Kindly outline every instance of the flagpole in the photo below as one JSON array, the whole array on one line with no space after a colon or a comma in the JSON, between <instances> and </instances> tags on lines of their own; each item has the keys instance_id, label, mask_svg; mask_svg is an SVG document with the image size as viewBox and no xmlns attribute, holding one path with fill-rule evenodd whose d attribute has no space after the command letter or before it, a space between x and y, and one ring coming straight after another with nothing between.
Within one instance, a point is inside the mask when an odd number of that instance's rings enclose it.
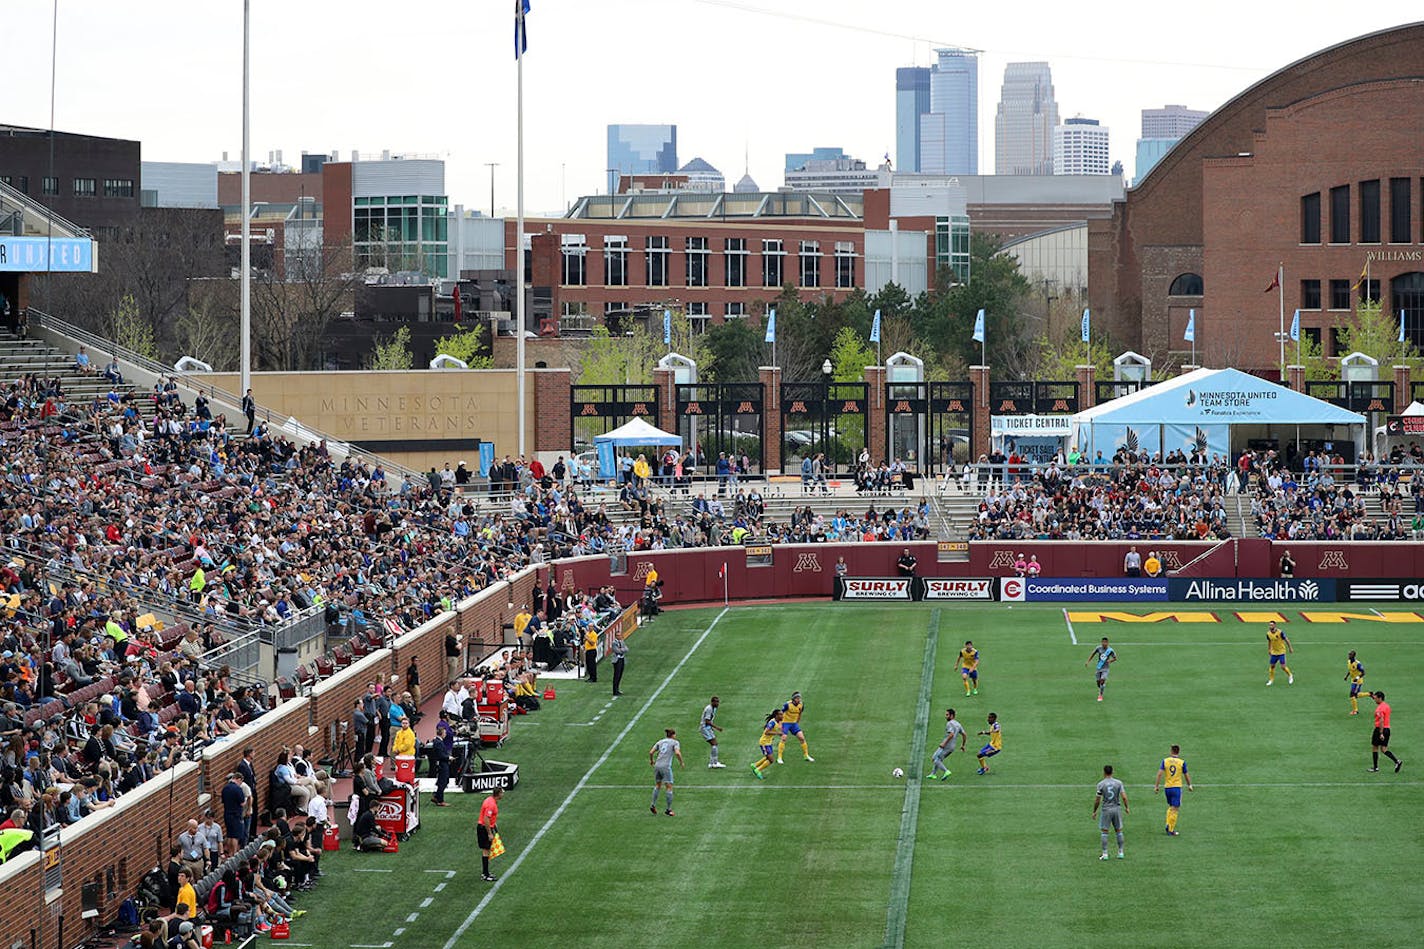
<instances>
[{"instance_id":1,"label":"flagpole","mask_svg":"<svg viewBox=\"0 0 1424 949\"><path fill-rule=\"evenodd\" d=\"M1281 381L1285 382L1287 378L1284 356L1285 326L1284 319L1283 262L1278 265L1277 283L1279 307L1279 319L1280 327L1279 344Z\"/></svg>"},{"instance_id":2,"label":"flagpole","mask_svg":"<svg viewBox=\"0 0 1424 949\"><path fill-rule=\"evenodd\" d=\"M518 454L524 456L526 448L526 348L525 333L526 309L524 272L525 266L524 233L525 229L524 212L524 148L523 125L523 49L517 49L517 116L516 219L516 355Z\"/></svg>"},{"instance_id":3,"label":"flagpole","mask_svg":"<svg viewBox=\"0 0 1424 949\"><path fill-rule=\"evenodd\" d=\"M250 58L250 1L243 0L243 28L241 197L242 205L240 265L240 396L245 398L251 385L251 275L250 252Z\"/></svg>"}]
</instances>

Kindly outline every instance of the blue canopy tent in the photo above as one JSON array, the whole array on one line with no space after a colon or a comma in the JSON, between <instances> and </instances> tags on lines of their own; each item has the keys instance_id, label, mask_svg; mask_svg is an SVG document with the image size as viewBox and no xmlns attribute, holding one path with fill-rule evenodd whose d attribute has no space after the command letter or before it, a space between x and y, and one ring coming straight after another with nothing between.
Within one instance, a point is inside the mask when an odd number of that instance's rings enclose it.
<instances>
[{"instance_id":1,"label":"blue canopy tent","mask_svg":"<svg viewBox=\"0 0 1424 949\"><path fill-rule=\"evenodd\" d=\"M630 447L651 447L656 448L673 446L681 448L683 444L682 436L662 431L640 418L636 418L609 432L595 437L594 442L599 462L600 478L613 478L617 475L616 449Z\"/></svg>"},{"instance_id":2,"label":"blue canopy tent","mask_svg":"<svg viewBox=\"0 0 1424 949\"><path fill-rule=\"evenodd\" d=\"M1108 459L1120 448L1154 453L1200 448L1211 454L1232 455L1232 437L1244 429L1250 434L1267 435L1273 427L1295 426L1298 440L1300 426L1326 426L1328 436L1363 445L1366 422L1365 416L1234 369L1198 369L1073 415L1073 440L1087 458L1095 458L1099 451ZM1347 426L1345 433L1335 436L1335 426Z\"/></svg>"}]
</instances>

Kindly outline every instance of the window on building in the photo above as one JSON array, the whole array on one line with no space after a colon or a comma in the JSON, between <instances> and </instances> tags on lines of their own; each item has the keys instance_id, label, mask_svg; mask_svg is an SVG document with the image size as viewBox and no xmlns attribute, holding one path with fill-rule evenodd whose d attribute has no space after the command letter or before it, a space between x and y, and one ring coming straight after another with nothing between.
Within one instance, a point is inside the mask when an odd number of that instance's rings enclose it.
<instances>
[{"instance_id":1,"label":"window on building","mask_svg":"<svg viewBox=\"0 0 1424 949\"><path fill-rule=\"evenodd\" d=\"M1350 187L1346 185L1330 189L1330 243L1347 244L1351 242L1350 214Z\"/></svg>"},{"instance_id":2,"label":"window on building","mask_svg":"<svg viewBox=\"0 0 1424 949\"><path fill-rule=\"evenodd\" d=\"M96 184L96 179L90 178L75 178L73 181L73 193L77 196L95 196L97 191Z\"/></svg>"},{"instance_id":3,"label":"window on building","mask_svg":"<svg viewBox=\"0 0 1424 949\"><path fill-rule=\"evenodd\" d=\"M669 239L665 236L649 236L647 240L646 258L647 262L646 286L668 286L668 278Z\"/></svg>"},{"instance_id":4,"label":"window on building","mask_svg":"<svg viewBox=\"0 0 1424 949\"><path fill-rule=\"evenodd\" d=\"M1300 243L1305 244L1319 244L1321 240L1321 196L1319 191L1301 197L1301 230Z\"/></svg>"},{"instance_id":5,"label":"window on building","mask_svg":"<svg viewBox=\"0 0 1424 949\"><path fill-rule=\"evenodd\" d=\"M820 286L820 264L819 243L814 241L801 241L800 246L799 262L800 266L800 286L804 288L814 288Z\"/></svg>"},{"instance_id":6,"label":"window on building","mask_svg":"<svg viewBox=\"0 0 1424 949\"><path fill-rule=\"evenodd\" d=\"M1330 348L1328 353L1322 354L1329 356L1339 356L1347 354L1344 344L1344 335L1341 327L1331 327L1329 330Z\"/></svg>"},{"instance_id":7,"label":"window on building","mask_svg":"<svg viewBox=\"0 0 1424 949\"><path fill-rule=\"evenodd\" d=\"M1411 221L1411 178L1391 178L1390 183L1390 243L1411 243L1412 228Z\"/></svg>"},{"instance_id":8,"label":"window on building","mask_svg":"<svg viewBox=\"0 0 1424 949\"><path fill-rule=\"evenodd\" d=\"M695 334L705 333L710 323L710 314L708 304L703 302L691 302L686 305L686 314L689 320L691 331Z\"/></svg>"},{"instance_id":9,"label":"window on building","mask_svg":"<svg viewBox=\"0 0 1424 949\"><path fill-rule=\"evenodd\" d=\"M1169 288L1169 296L1203 296L1204 288L1202 277L1194 273L1184 273L1175 278Z\"/></svg>"},{"instance_id":10,"label":"window on building","mask_svg":"<svg viewBox=\"0 0 1424 949\"><path fill-rule=\"evenodd\" d=\"M18 176L14 187L23 194L29 194L29 176Z\"/></svg>"},{"instance_id":11,"label":"window on building","mask_svg":"<svg viewBox=\"0 0 1424 949\"><path fill-rule=\"evenodd\" d=\"M746 287L746 262L747 252L745 238L727 238L725 244L726 287Z\"/></svg>"},{"instance_id":12,"label":"window on building","mask_svg":"<svg viewBox=\"0 0 1424 949\"><path fill-rule=\"evenodd\" d=\"M1380 181L1375 179L1359 182L1360 224L1360 243L1381 243L1381 194Z\"/></svg>"},{"instance_id":13,"label":"window on building","mask_svg":"<svg viewBox=\"0 0 1424 949\"><path fill-rule=\"evenodd\" d=\"M1381 281L1377 279L1368 279L1361 281L1359 286L1360 302L1374 301L1378 302L1381 298Z\"/></svg>"},{"instance_id":14,"label":"window on building","mask_svg":"<svg viewBox=\"0 0 1424 949\"><path fill-rule=\"evenodd\" d=\"M1308 342L1312 347L1318 351L1322 342L1322 330L1317 327L1302 327L1301 330L1302 339Z\"/></svg>"},{"instance_id":15,"label":"window on building","mask_svg":"<svg viewBox=\"0 0 1424 949\"><path fill-rule=\"evenodd\" d=\"M603 244L604 248L605 286L628 286L628 237L609 235L604 238Z\"/></svg>"},{"instance_id":16,"label":"window on building","mask_svg":"<svg viewBox=\"0 0 1424 949\"><path fill-rule=\"evenodd\" d=\"M708 239L704 237L688 237L686 241L686 285L690 287L707 287L708 255Z\"/></svg>"},{"instance_id":17,"label":"window on building","mask_svg":"<svg viewBox=\"0 0 1424 949\"><path fill-rule=\"evenodd\" d=\"M46 176L42 178L42 190L44 195L51 196L57 196L59 193L59 181L57 177Z\"/></svg>"},{"instance_id":18,"label":"window on building","mask_svg":"<svg viewBox=\"0 0 1424 949\"><path fill-rule=\"evenodd\" d=\"M835 242L835 288L840 289L854 288L855 283L855 251L853 242Z\"/></svg>"},{"instance_id":19,"label":"window on building","mask_svg":"<svg viewBox=\"0 0 1424 949\"><path fill-rule=\"evenodd\" d=\"M1317 310L1321 308L1321 282L1317 279L1308 279L1300 281L1301 308Z\"/></svg>"},{"instance_id":20,"label":"window on building","mask_svg":"<svg viewBox=\"0 0 1424 949\"><path fill-rule=\"evenodd\" d=\"M628 317L629 309L626 301L609 301L604 304L604 315L605 323L612 331L620 326L622 321Z\"/></svg>"},{"instance_id":21,"label":"window on building","mask_svg":"<svg viewBox=\"0 0 1424 949\"><path fill-rule=\"evenodd\" d=\"M561 319L577 321L587 316L588 306L586 302L578 301L566 301L561 304Z\"/></svg>"},{"instance_id":22,"label":"window on building","mask_svg":"<svg viewBox=\"0 0 1424 949\"><path fill-rule=\"evenodd\" d=\"M726 319L738 319L746 317L745 303L739 302L728 302L725 307L725 313L724 315Z\"/></svg>"},{"instance_id":23,"label":"window on building","mask_svg":"<svg viewBox=\"0 0 1424 949\"><path fill-rule=\"evenodd\" d=\"M784 248L782 240L762 240L762 287L782 287L783 277Z\"/></svg>"},{"instance_id":24,"label":"window on building","mask_svg":"<svg viewBox=\"0 0 1424 949\"><path fill-rule=\"evenodd\" d=\"M561 236L561 285L582 286L586 284L586 261L587 247L584 234L566 234Z\"/></svg>"},{"instance_id":25,"label":"window on building","mask_svg":"<svg viewBox=\"0 0 1424 949\"><path fill-rule=\"evenodd\" d=\"M132 179L104 179L103 186L103 193L104 197L123 198L131 198L134 194L134 184Z\"/></svg>"},{"instance_id":26,"label":"window on building","mask_svg":"<svg viewBox=\"0 0 1424 949\"><path fill-rule=\"evenodd\" d=\"M1330 310L1350 310L1350 281L1346 279L1331 279L1329 283L1330 301Z\"/></svg>"}]
</instances>

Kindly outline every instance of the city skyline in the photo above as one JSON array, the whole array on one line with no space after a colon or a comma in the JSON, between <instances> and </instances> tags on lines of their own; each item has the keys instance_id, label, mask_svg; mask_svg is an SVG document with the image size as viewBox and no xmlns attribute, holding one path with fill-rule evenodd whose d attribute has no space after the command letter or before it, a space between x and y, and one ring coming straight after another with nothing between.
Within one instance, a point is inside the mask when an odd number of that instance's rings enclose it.
<instances>
[{"instance_id":1,"label":"city skyline","mask_svg":"<svg viewBox=\"0 0 1424 949\"><path fill-rule=\"evenodd\" d=\"M1313 1L1287 22L1263 10L1211 2L1178 28L1167 52L1150 18L1096 24L1074 21L1046 3L1028 0L1007 34L997 10L963 10L948 29L934 2L908 0L889 26L849 0L826 0L811 17L788 14L769 6L705 0L616 0L612 14L567 0L536 0L529 22L530 47L525 62L526 212L559 213L565 202L607 187L601 151L608 123L677 122L679 155L702 156L734 180L747 170L761 183L779 181L783 155L809 142L834 141L871 164L897 149L894 101L897 68L931 63L934 48L952 45L980 48L979 69L996 78L1010 61L1041 60L1051 64L1057 98L1119 130L1137 127L1142 109L1177 102L1212 110L1265 76L1320 49L1398 22L1398 14L1365 8L1346 18L1338 8ZM496 162L496 206L501 213L514 208L514 67L509 9L500 4L471 6L433 0L413 6L405 15L469 55L458 72L425 71L426 87L445 91L416 105L402 84L362 84L342 65L381 56L388 6L357 0L337 19L321 9L253 1L253 154L363 150L439 155L446 160L450 201L487 209L490 162ZM59 8L54 125L60 130L141 140L145 160L208 162L240 147L241 9L155 0L142 6L140 31L133 4ZM50 126L50 7L30 5L8 19L11 74L29 78L13 83L0 123ZM838 94L790 100L766 93L810 78L832 82ZM292 37L320 34L328 54L293 56ZM986 121L977 138L980 170L993 167L994 133ZM996 107L998 83L979 83L977 110L986 117ZM1132 166L1134 137L1118 134L1110 157ZM637 68L622 71L616 51L624 46L640 50ZM703 77L699 82L640 81L651 75ZM560 104L580 93L589 100L570 109Z\"/></svg>"}]
</instances>

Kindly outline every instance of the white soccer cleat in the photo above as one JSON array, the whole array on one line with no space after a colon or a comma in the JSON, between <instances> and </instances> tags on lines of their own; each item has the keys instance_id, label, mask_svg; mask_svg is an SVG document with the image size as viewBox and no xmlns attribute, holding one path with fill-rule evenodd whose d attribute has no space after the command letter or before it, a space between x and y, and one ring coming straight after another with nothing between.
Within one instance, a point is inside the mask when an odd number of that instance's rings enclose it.
<instances>
[{"instance_id":1,"label":"white soccer cleat","mask_svg":"<svg viewBox=\"0 0 1424 949\"><path fill-rule=\"evenodd\" d=\"M709 764L709 768L720 769L728 767L723 763L718 762Z\"/></svg>"},{"instance_id":2,"label":"white soccer cleat","mask_svg":"<svg viewBox=\"0 0 1424 949\"><path fill-rule=\"evenodd\" d=\"M1273 685L1274 680L1269 678L1266 684L1268 687L1272 685Z\"/></svg>"},{"instance_id":3,"label":"white soccer cleat","mask_svg":"<svg viewBox=\"0 0 1424 949\"><path fill-rule=\"evenodd\" d=\"M1293 675L1289 675L1291 676L1288 676L1288 685L1293 683Z\"/></svg>"},{"instance_id":4,"label":"white soccer cleat","mask_svg":"<svg viewBox=\"0 0 1424 949\"><path fill-rule=\"evenodd\" d=\"M1099 857L1100 861L1106 861L1109 859L1109 855L1105 852L1102 852Z\"/></svg>"},{"instance_id":5,"label":"white soccer cleat","mask_svg":"<svg viewBox=\"0 0 1424 949\"><path fill-rule=\"evenodd\" d=\"M815 759L809 755L805 755L804 758L807 762L811 762L814 763Z\"/></svg>"}]
</instances>

